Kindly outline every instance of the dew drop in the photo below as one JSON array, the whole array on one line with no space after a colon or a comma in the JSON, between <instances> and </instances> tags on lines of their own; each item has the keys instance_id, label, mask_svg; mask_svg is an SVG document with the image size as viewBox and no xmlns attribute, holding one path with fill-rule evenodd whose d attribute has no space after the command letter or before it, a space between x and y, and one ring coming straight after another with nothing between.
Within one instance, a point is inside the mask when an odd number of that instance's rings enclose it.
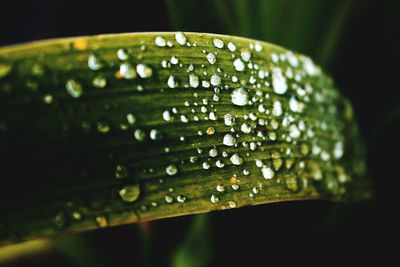
<instances>
[{"instance_id":1,"label":"dew drop","mask_svg":"<svg viewBox=\"0 0 400 267\"><path fill-rule=\"evenodd\" d=\"M178 170L176 166L172 164L171 164L167 166L165 170L166 174L170 176L173 176L177 174Z\"/></svg>"},{"instance_id":2,"label":"dew drop","mask_svg":"<svg viewBox=\"0 0 400 267\"><path fill-rule=\"evenodd\" d=\"M209 52L211 53L208 53L206 57L209 62L209 63L213 65L216 61L216 56L213 52Z\"/></svg>"},{"instance_id":3,"label":"dew drop","mask_svg":"<svg viewBox=\"0 0 400 267\"><path fill-rule=\"evenodd\" d=\"M235 120L234 116L233 116L229 113L228 113L224 115L224 122L226 126L232 126L234 124Z\"/></svg>"},{"instance_id":4,"label":"dew drop","mask_svg":"<svg viewBox=\"0 0 400 267\"><path fill-rule=\"evenodd\" d=\"M103 66L102 62L101 61L96 55L93 54L88 57L88 67L92 70L98 70L102 68Z\"/></svg>"},{"instance_id":5,"label":"dew drop","mask_svg":"<svg viewBox=\"0 0 400 267\"><path fill-rule=\"evenodd\" d=\"M65 86L68 93L74 98L78 98L82 95L83 91L82 85L80 83L73 79L68 79L65 85Z\"/></svg>"},{"instance_id":6,"label":"dew drop","mask_svg":"<svg viewBox=\"0 0 400 267\"><path fill-rule=\"evenodd\" d=\"M275 93L280 95L284 94L287 90L288 87L286 82L286 78L284 77L280 68L274 68L272 74L272 81L273 89Z\"/></svg>"},{"instance_id":7,"label":"dew drop","mask_svg":"<svg viewBox=\"0 0 400 267\"><path fill-rule=\"evenodd\" d=\"M172 76L172 75L168 77L167 83L168 87L173 88L177 87L177 83L174 76Z\"/></svg>"},{"instance_id":8,"label":"dew drop","mask_svg":"<svg viewBox=\"0 0 400 267\"><path fill-rule=\"evenodd\" d=\"M234 66L236 71L244 71L245 67L245 66L244 62L240 59L238 58L234 60L233 64Z\"/></svg>"},{"instance_id":9,"label":"dew drop","mask_svg":"<svg viewBox=\"0 0 400 267\"><path fill-rule=\"evenodd\" d=\"M223 144L227 146L234 146L236 143L236 139L230 134L225 134L225 136L223 138Z\"/></svg>"},{"instance_id":10,"label":"dew drop","mask_svg":"<svg viewBox=\"0 0 400 267\"><path fill-rule=\"evenodd\" d=\"M130 125L134 125L136 122L136 118L132 113L128 113L126 116L127 120Z\"/></svg>"},{"instance_id":11,"label":"dew drop","mask_svg":"<svg viewBox=\"0 0 400 267\"><path fill-rule=\"evenodd\" d=\"M225 186L221 184L220 184L216 186L216 190L219 192L224 192L225 190Z\"/></svg>"},{"instance_id":12,"label":"dew drop","mask_svg":"<svg viewBox=\"0 0 400 267\"><path fill-rule=\"evenodd\" d=\"M214 157L216 157L218 154L218 150L215 148L213 148L209 150L209 156Z\"/></svg>"},{"instance_id":13,"label":"dew drop","mask_svg":"<svg viewBox=\"0 0 400 267\"><path fill-rule=\"evenodd\" d=\"M262 170L262 174L265 180L266 179L271 179L273 178L275 174L274 170L268 167L263 167Z\"/></svg>"},{"instance_id":14,"label":"dew drop","mask_svg":"<svg viewBox=\"0 0 400 267\"><path fill-rule=\"evenodd\" d=\"M189 83L192 88L197 88L199 85L199 77L192 73L190 74L189 75Z\"/></svg>"},{"instance_id":15,"label":"dew drop","mask_svg":"<svg viewBox=\"0 0 400 267\"><path fill-rule=\"evenodd\" d=\"M208 127L206 130L207 135L213 135L215 132L215 128L213 127Z\"/></svg>"},{"instance_id":16,"label":"dew drop","mask_svg":"<svg viewBox=\"0 0 400 267\"><path fill-rule=\"evenodd\" d=\"M218 38L213 38L213 43L216 48L222 49L224 46L224 44L223 40L222 40Z\"/></svg>"},{"instance_id":17,"label":"dew drop","mask_svg":"<svg viewBox=\"0 0 400 267\"><path fill-rule=\"evenodd\" d=\"M213 195L211 195L210 199L211 203L213 203L214 204L219 202L219 198L217 196Z\"/></svg>"},{"instance_id":18,"label":"dew drop","mask_svg":"<svg viewBox=\"0 0 400 267\"><path fill-rule=\"evenodd\" d=\"M236 208L237 207L237 203L234 201L228 201L227 204L229 208Z\"/></svg>"},{"instance_id":19,"label":"dew drop","mask_svg":"<svg viewBox=\"0 0 400 267\"><path fill-rule=\"evenodd\" d=\"M172 119L171 113L167 110L163 112L162 116L165 121L171 121Z\"/></svg>"},{"instance_id":20,"label":"dew drop","mask_svg":"<svg viewBox=\"0 0 400 267\"><path fill-rule=\"evenodd\" d=\"M136 68L137 74L142 78L147 78L151 77L153 72L151 68L148 66L144 64L138 64Z\"/></svg>"},{"instance_id":21,"label":"dew drop","mask_svg":"<svg viewBox=\"0 0 400 267\"><path fill-rule=\"evenodd\" d=\"M172 196L168 195L164 195L166 196L164 198L166 203L169 204L173 203L174 200Z\"/></svg>"},{"instance_id":22,"label":"dew drop","mask_svg":"<svg viewBox=\"0 0 400 267\"><path fill-rule=\"evenodd\" d=\"M182 195L178 195L177 198L176 198L179 203L183 203L186 202L186 197Z\"/></svg>"},{"instance_id":23,"label":"dew drop","mask_svg":"<svg viewBox=\"0 0 400 267\"><path fill-rule=\"evenodd\" d=\"M182 45L186 45L187 41L186 35L182 32L178 32L175 34L175 38L178 44L184 46Z\"/></svg>"},{"instance_id":24,"label":"dew drop","mask_svg":"<svg viewBox=\"0 0 400 267\"><path fill-rule=\"evenodd\" d=\"M242 50L244 51L241 51L241 57L243 61L248 62L250 60L251 56L251 55L250 51L246 50Z\"/></svg>"},{"instance_id":25,"label":"dew drop","mask_svg":"<svg viewBox=\"0 0 400 267\"><path fill-rule=\"evenodd\" d=\"M211 166L210 163L209 163L206 161L202 163L202 168L206 170L210 169Z\"/></svg>"},{"instance_id":26,"label":"dew drop","mask_svg":"<svg viewBox=\"0 0 400 267\"><path fill-rule=\"evenodd\" d=\"M234 105L240 106L244 106L248 104L249 98L248 92L243 88L241 87L232 91L231 96L231 100Z\"/></svg>"},{"instance_id":27,"label":"dew drop","mask_svg":"<svg viewBox=\"0 0 400 267\"><path fill-rule=\"evenodd\" d=\"M136 140L140 142L144 140L146 136L146 135L144 131L140 129L136 129L134 132L134 136Z\"/></svg>"},{"instance_id":28,"label":"dew drop","mask_svg":"<svg viewBox=\"0 0 400 267\"><path fill-rule=\"evenodd\" d=\"M119 194L122 200L126 202L132 202L136 201L139 197L140 193L140 188L138 184L130 184L132 185L128 185L124 186L120 191L119 189Z\"/></svg>"},{"instance_id":29,"label":"dew drop","mask_svg":"<svg viewBox=\"0 0 400 267\"><path fill-rule=\"evenodd\" d=\"M103 133L104 134L109 132L110 131L110 127L109 124L108 124L105 122L97 122L96 127L97 125L97 130L99 133Z\"/></svg>"},{"instance_id":30,"label":"dew drop","mask_svg":"<svg viewBox=\"0 0 400 267\"><path fill-rule=\"evenodd\" d=\"M126 79L132 79L136 78L137 74L133 66L129 63L124 63L120 65L119 71L121 76Z\"/></svg>"},{"instance_id":31,"label":"dew drop","mask_svg":"<svg viewBox=\"0 0 400 267\"><path fill-rule=\"evenodd\" d=\"M150 132L150 139L153 140L159 140L163 137L162 136L161 132L156 129L152 129Z\"/></svg>"},{"instance_id":32,"label":"dew drop","mask_svg":"<svg viewBox=\"0 0 400 267\"><path fill-rule=\"evenodd\" d=\"M230 162L231 160L232 164L237 165L241 165L243 163L243 159L236 153L234 154L230 157Z\"/></svg>"},{"instance_id":33,"label":"dew drop","mask_svg":"<svg viewBox=\"0 0 400 267\"><path fill-rule=\"evenodd\" d=\"M117 58L122 61L126 60L130 57L129 56L128 52L124 49L118 49L117 52Z\"/></svg>"},{"instance_id":34,"label":"dew drop","mask_svg":"<svg viewBox=\"0 0 400 267\"><path fill-rule=\"evenodd\" d=\"M251 132L251 128L247 123L243 123L241 126L241 130L242 132L247 134Z\"/></svg>"},{"instance_id":35,"label":"dew drop","mask_svg":"<svg viewBox=\"0 0 400 267\"><path fill-rule=\"evenodd\" d=\"M51 94L47 94L43 96L43 99L44 103L49 104L53 103L54 98L53 97Z\"/></svg>"},{"instance_id":36,"label":"dew drop","mask_svg":"<svg viewBox=\"0 0 400 267\"><path fill-rule=\"evenodd\" d=\"M96 216L95 220L96 220L97 225L100 227L104 227L108 226L108 221L106 217L102 215L98 215L100 216Z\"/></svg>"},{"instance_id":37,"label":"dew drop","mask_svg":"<svg viewBox=\"0 0 400 267\"><path fill-rule=\"evenodd\" d=\"M166 45L166 41L164 37L158 36L155 38L155 42L156 46L163 47L167 46Z\"/></svg>"},{"instance_id":38,"label":"dew drop","mask_svg":"<svg viewBox=\"0 0 400 267\"><path fill-rule=\"evenodd\" d=\"M298 113L298 112L302 112L304 108L304 104L296 99L296 97L292 96L289 101L289 107L291 111Z\"/></svg>"},{"instance_id":39,"label":"dew drop","mask_svg":"<svg viewBox=\"0 0 400 267\"><path fill-rule=\"evenodd\" d=\"M115 173L115 177L118 179L123 179L127 177L128 175L128 168L125 166L118 164L117 166L116 164Z\"/></svg>"},{"instance_id":40,"label":"dew drop","mask_svg":"<svg viewBox=\"0 0 400 267\"><path fill-rule=\"evenodd\" d=\"M300 137L301 133L297 126L294 124L293 124L289 126L289 136L293 138L297 138Z\"/></svg>"},{"instance_id":41,"label":"dew drop","mask_svg":"<svg viewBox=\"0 0 400 267\"><path fill-rule=\"evenodd\" d=\"M218 75L214 74L213 76L212 74L210 81L211 85L216 86L220 85L221 83L221 77Z\"/></svg>"},{"instance_id":42,"label":"dew drop","mask_svg":"<svg viewBox=\"0 0 400 267\"><path fill-rule=\"evenodd\" d=\"M229 50L229 51L233 52L236 51L236 45L234 43L230 42L227 44L227 46Z\"/></svg>"},{"instance_id":43,"label":"dew drop","mask_svg":"<svg viewBox=\"0 0 400 267\"><path fill-rule=\"evenodd\" d=\"M107 81L104 77L99 75L100 76L96 76L92 81L92 85L97 88L103 88L107 85Z\"/></svg>"}]
</instances>

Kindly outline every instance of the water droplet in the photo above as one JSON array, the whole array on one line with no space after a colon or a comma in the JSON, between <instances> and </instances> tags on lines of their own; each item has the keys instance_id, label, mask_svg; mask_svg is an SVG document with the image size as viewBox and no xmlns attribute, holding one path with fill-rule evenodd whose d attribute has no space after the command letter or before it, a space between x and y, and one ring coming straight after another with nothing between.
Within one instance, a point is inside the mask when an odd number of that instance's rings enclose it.
<instances>
[{"instance_id":1,"label":"water droplet","mask_svg":"<svg viewBox=\"0 0 400 267\"><path fill-rule=\"evenodd\" d=\"M207 135L213 135L215 132L215 128L213 127L208 127L206 130Z\"/></svg>"},{"instance_id":2,"label":"water droplet","mask_svg":"<svg viewBox=\"0 0 400 267\"><path fill-rule=\"evenodd\" d=\"M203 169L207 170L210 169L211 165L206 161L205 162L204 161L202 165Z\"/></svg>"},{"instance_id":3,"label":"water droplet","mask_svg":"<svg viewBox=\"0 0 400 267\"><path fill-rule=\"evenodd\" d=\"M216 186L216 190L219 192L224 192L225 190L225 186L222 184L220 184Z\"/></svg>"},{"instance_id":4,"label":"water droplet","mask_svg":"<svg viewBox=\"0 0 400 267\"><path fill-rule=\"evenodd\" d=\"M186 35L182 32L178 32L175 34L175 38L178 44L181 45L186 45L187 41Z\"/></svg>"},{"instance_id":5,"label":"water droplet","mask_svg":"<svg viewBox=\"0 0 400 267\"><path fill-rule=\"evenodd\" d=\"M213 204L214 202L214 204L219 202L219 198L217 196L213 195L211 195L210 200Z\"/></svg>"},{"instance_id":6,"label":"water droplet","mask_svg":"<svg viewBox=\"0 0 400 267\"><path fill-rule=\"evenodd\" d=\"M132 202L136 201L139 197L140 193L140 186L137 184L133 184L129 185L125 185L120 191L119 189L119 194L122 199L123 200L127 202Z\"/></svg>"},{"instance_id":7,"label":"water droplet","mask_svg":"<svg viewBox=\"0 0 400 267\"><path fill-rule=\"evenodd\" d=\"M177 197L177 201L180 203L182 203L186 202L186 197L182 195L178 195Z\"/></svg>"},{"instance_id":8,"label":"water droplet","mask_svg":"<svg viewBox=\"0 0 400 267\"><path fill-rule=\"evenodd\" d=\"M262 174L265 179L271 179L273 178L275 174L274 170L268 167L263 167L262 170Z\"/></svg>"},{"instance_id":9,"label":"water droplet","mask_svg":"<svg viewBox=\"0 0 400 267\"><path fill-rule=\"evenodd\" d=\"M295 176L291 175L287 175L289 176L285 177L285 182L288 189L292 191L298 191L299 189L298 179Z\"/></svg>"},{"instance_id":10,"label":"water droplet","mask_svg":"<svg viewBox=\"0 0 400 267\"><path fill-rule=\"evenodd\" d=\"M233 63L234 66L236 71L244 71L245 67L245 65L243 61L239 58L238 58L234 60Z\"/></svg>"},{"instance_id":11,"label":"water droplet","mask_svg":"<svg viewBox=\"0 0 400 267\"><path fill-rule=\"evenodd\" d=\"M237 206L237 205L235 201L228 201L227 204L229 208L236 208Z\"/></svg>"},{"instance_id":12,"label":"water droplet","mask_svg":"<svg viewBox=\"0 0 400 267\"><path fill-rule=\"evenodd\" d=\"M232 91L231 97L232 101L233 104L237 106L246 106L249 102L249 95L246 90L243 87L239 87Z\"/></svg>"},{"instance_id":13,"label":"water droplet","mask_svg":"<svg viewBox=\"0 0 400 267\"><path fill-rule=\"evenodd\" d=\"M282 115L283 113L282 105L280 101L275 101L273 102L273 106L272 113L273 115L278 117Z\"/></svg>"},{"instance_id":14,"label":"water droplet","mask_svg":"<svg viewBox=\"0 0 400 267\"><path fill-rule=\"evenodd\" d=\"M173 203L174 200L172 196L168 195L164 195L166 196L164 198L166 203L169 204Z\"/></svg>"},{"instance_id":15,"label":"water droplet","mask_svg":"<svg viewBox=\"0 0 400 267\"><path fill-rule=\"evenodd\" d=\"M261 52L263 47L262 46L260 43L255 43L255 46L254 47L256 52Z\"/></svg>"},{"instance_id":16,"label":"water droplet","mask_svg":"<svg viewBox=\"0 0 400 267\"><path fill-rule=\"evenodd\" d=\"M220 160L217 160L216 165L218 168L222 168L226 165Z\"/></svg>"},{"instance_id":17,"label":"water droplet","mask_svg":"<svg viewBox=\"0 0 400 267\"><path fill-rule=\"evenodd\" d=\"M123 63L120 65L119 72L121 76L122 77L126 79L132 79L136 78L137 74L133 66L129 63Z\"/></svg>"},{"instance_id":18,"label":"water droplet","mask_svg":"<svg viewBox=\"0 0 400 267\"><path fill-rule=\"evenodd\" d=\"M151 77L153 72L151 68L148 66L144 64L138 64L136 68L137 74L142 78L147 78Z\"/></svg>"},{"instance_id":19,"label":"water droplet","mask_svg":"<svg viewBox=\"0 0 400 267\"><path fill-rule=\"evenodd\" d=\"M83 91L82 85L80 83L73 79L68 79L65 85L65 86L68 93L74 98L78 98L82 95Z\"/></svg>"},{"instance_id":20,"label":"water droplet","mask_svg":"<svg viewBox=\"0 0 400 267\"><path fill-rule=\"evenodd\" d=\"M73 211L72 214L72 218L76 220L81 220L82 216L80 212L76 211Z\"/></svg>"},{"instance_id":21,"label":"water droplet","mask_svg":"<svg viewBox=\"0 0 400 267\"><path fill-rule=\"evenodd\" d=\"M250 127L247 123L243 123L241 126L241 130L242 132L247 134L251 132L251 125Z\"/></svg>"},{"instance_id":22,"label":"water droplet","mask_svg":"<svg viewBox=\"0 0 400 267\"><path fill-rule=\"evenodd\" d=\"M246 50L242 50L241 53L241 57L243 61L248 62L250 60L251 56L251 55L250 51Z\"/></svg>"},{"instance_id":23,"label":"water droplet","mask_svg":"<svg viewBox=\"0 0 400 267\"><path fill-rule=\"evenodd\" d=\"M132 113L128 113L126 116L127 120L130 125L134 125L136 122L136 118Z\"/></svg>"},{"instance_id":24,"label":"water droplet","mask_svg":"<svg viewBox=\"0 0 400 267\"><path fill-rule=\"evenodd\" d=\"M289 101L289 107L291 111L296 112L302 112L304 108L304 104L296 99L296 97L292 96Z\"/></svg>"},{"instance_id":25,"label":"water droplet","mask_svg":"<svg viewBox=\"0 0 400 267\"><path fill-rule=\"evenodd\" d=\"M7 64L0 63L0 79L4 78L5 77L10 73L12 68L11 65Z\"/></svg>"},{"instance_id":26,"label":"water droplet","mask_svg":"<svg viewBox=\"0 0 400 267\"><path fill-rule=\"evenodd\" d=\"M167 81L167 83L168 87L173 88L177 87L177 83L174 76L170 75Z\"/></svg>"},{"instance_id":27,"label":"water droplet","mask_svg":"<svg viewBox=\"0 0 400 267\"><path fill-rule=\"evenodd\" d=\"M211 53L208 53L206 57L210 64L214 64L216 61L216 56L213 52L209 52Z\"/></svg>"},{"instance_id":28,"label":"water droplet","mask_svg":"<svg viewBox=\"0 0 400 267\"><path fill-rule=\"evenodd\" d=\"M97 88L103 88L107 85L107 81L104 77L99 75L100 76L96 76L92 81L92 85Z\"/></svg>"},{"instance_id":29,"label":"water droplet","mask_svg":"<svg viewBox=\"0 0 400 267\"><path fill-rule=\"evenodd\" d=\"M177 174L178 170L176 166L172 164L171 164L167 166L165 170L166 174L170 176L173 176Z\"/></svg>"},{"instance_id":30,"label":"water droplet","mask_svg":"<svg viewBox=\"0 0 400 267\"><path fill-rule=\"evenodd\" d=\"M218 154L218 150L215 148L213 148L209 150L209 156L214 157L216 157Z\"/></svg>"},{"instance_id":31,"label":"water droplet","mask_svg":"<svg viewBox=\"0 0 400 267\"><path fill-rule=\"evenodd\" d=\"M233 116L229 113L228 113L224 115L224 122L226 126L232 126L234 124L235 120L234 116Z\"/></svg>"},{"instance_id":32,"label":"water droplet","mask_svg":"<svg viewBox=\"0 0 400 267\"><path fill-rule=\"evenodd\" d=\"M150 139L153 140L158 140L162 139L162 135L161 132L156 129L152 129L150 132Z\"/></svg>"},{"instance_id":33,"label":"water droplet","mask_svg":"<svg viewBox=\"0 0 400 267\"><path fill-rule=\"evenodd\" d=\"M283 160L280 158L274 158L276 159L272 159L272 164L276 172L277 171L278 171L281 167L283 163Z\"/></svg>"},{"instance_id":34,"label":"water droplet","mask_svg":"<svg viewBox=\"0 0 400 267\"><path fill-rule=\"evenodd\" d=\"M57 213L53 220L57 227L62 227L66 226L67 221L66 220L64 212L60 212L58 213Z\"/></svg>"},{"instance_id":35,"label":"water droplet","mask_svg":"<svg viewBox=\"0 0 400 267\"><path fill-rule=\"evenodd\" d=\"M289 136L293 138L297 138L300 137L301 133L297 126L294 124L293 124L289 126Z\"/></svg>"},{"instance_id":36,"label":"water droplet","mask_svg":"<svg viewBox=\"0 0 400 267\"><path fill-rule=\"evenodd\" d=\"M43 76L45 71L43 66L39 64L34 64L31 69L32 75L38 77L39 77Z\"/></svg>"},{"instance_id":37,"label":"water droplet","mask_svg":"<svg viewBox=\"0 0 400 267\"><path fill-rule=\"evenodd\" d=\"M186 123L190 122L189 121L189 118L185 115L184 114L180 116L181 122Z\"/></svg>"},{"instance_id":38,"label":"water droplet","mask_svg":"<svg viewBox=\"0 0 400 267\"><path fill-rule=\"evenodd\" d=\"M101 61L96 55L92 54L88 57L88 66L90 69L95 71L100 69L104 66L103 65Z\"/></svg>"},{"instance_id":39,"label":"water droplet","mask_svg":"<svg viewBox=\"0 0 400 267\"><path fill-rule=\"evenodd\" d=\"M272 82L273 88L275 93L280 95L284 94L287 90L288 87L286 82L286 78L284 77L280 68L274 68L272 72Z\"/></svg>"},{"instance_id":40,"label":"water droplet","mask_svg":"<svg viewBox=\"0 0 400 267\"><path fill-rule=\"evenodd\" d=\"M95 220L96 220L97 225L100 227L106 227L108 225L108 221L106 217L102 215L98 215L100 216L96 216Z\"/></svg>"},{"instance_id":41,"label":"water droplet","mask_svg":"<svg viewBox=\"0 0 400 267\"><path fill-rule=\"evenodd\" d=\"M53 96L51 94L47 94L43 96L43 99L44 103L49 104L53 103Z\"/></svg>"},{"instance_id":42,"label":"water droplet","mask_svg":"<svg viewBox=\"0 0 400 267\"><path fill-rule=\"evenodd\" d=\"M163 112L162 116L165 121L171 121L172 119L170 112L167 110Z\"/></svg>"},{"instance_id":43,"label":"water droplet","mask_svg":"<svg viewBox=\"0 0 400 267\"><path fill-rule=\"evenodd\" d=\"M176 56L172 56L170 60L171 64L175 65L179 63L179 61L177 57Z\"/></svg>"},{"instance_id":44,"label":"water droplet","mask_svg":"<svg viewBox=\"0 0 400 267\"><path fill-rule=\"evenodd\" d=\"M223 40L222 40L218 38L213 38L213 43L216 48L222 49L224 46L224 44Z\"/></svg>"},{"instance_id":45,"label":"water droplet","mask_svg":"<svg viewBox=\"0 0 400 267\"><path fill-rule=\"evenodd\" d=\"M233 184L232 183L231 188L236 191L237 190L240 188L238 184Z\"/></svg>"},{"instance_id":46,"label":"water droplet","mask_svg":"<svg viewBox=\"0 0 400 267\"><path fill-rule=\"evenodd\" d=\"M227 46L229 50L229 51L233 52L236 51L236 45L234 43L230 42L227 44Z\"/></svg>"},{"instance_id":47,"label":"water droplet","mask_svg":"<svg viewBox=\"0 0 400 267\"><path fill-rule=\"evenodd\" d=\"M166 45L166 41L164 37L158 36L155 38L155 42L156 46L163 47L167 46Z\"/></svg>"},{"instance_id":48,"label":"water droplet","mask_svg":"<svg viewBox=\"0 0 400 267\"><path fill-rule=\"evenodd\" d=\"M108 133L110 131L110 127L109 124L108 124L104 122L97 122L96 124L98 132L101 133Z\"/></svg>"},{"instance_id":49,"label":"water droplet","mask_svg":"<svg viewBox=\"0 0 400 267\"><path fill-rule=\"evenodd\" d=\"M117 52L117 58L122 61L127 60L129 58L129 54L128 54L127 50L120 48L122 49L118 49Z\"/></svg>"},{"instance_id":50,"label":"water droplet","mask_svg":"<svg viewBox=\"0 0 400 267\"><path fill-rule=\"evenodd\" d=\"M224 138L223 139L223 144L227 146L234 146L236 143L236 139L230 134L225 134Z\"/></svg>"},{"instance_id":51,"label":"water droplet","mask_svg":"<svg viewBox=\"0 0 400 267\"><path fill-rule=\"evenodd\" d=\"M215 74L211 76L210 82L213 86L217 86L221 84L221 77L218 75Z\"/></svg>"},{"instance_id":52,"label":"water droplet","mask_svg":"<svg viewBox=\"0 0 400 267\"><path fill-rule=\"evenodd\" d=\"M136 129L134 132L134 136L136 140L140 142L144 140L146 137L146 135L144 131L140 129Z\"/></svg>"},{"instance_id":53,"label":"water droplet","mask_svg":"<svg viewBox=\"0 0 400 267\"><path fill-rule=\"evenodd\" d=\"M125 166L118 164L117 166L116 164L115 173L115 177L118 179L123 179L127 177L128 175L128 168Z\"/></svg>"},{"instance_id":54,"label":"water droplet","mask_svg":"<svg viewBox=\"0 0 400 267\"><path fill-rule=\"evenodd\" d=\"M335 159L339 159L343 156L344 152L343 143L342 141L339 141L335 143L334 148L333 154L335 158Z\"/></svg>"},{"instance_id":55,"label":"water droplet","mask_svg":"<svg viewBox=\"0 0 400 267\"><path fill-rule=\"evenodd\" d=\"M231 160L232 164L237 165L241 165L243 163L243 159L236 153L234 154L230 157L230 162Z\"/></svg>"},{"instance_id":56,"label":"water droplet","mask_svg":"<svg viewBox=\"0 0 400 267\"><path fill-rule=\"evenodd\" d=\"M190 74L189 75L189 83L191 87L196 88L199 86L199 77L192 73Z\"/></svg>"}]
</instances>

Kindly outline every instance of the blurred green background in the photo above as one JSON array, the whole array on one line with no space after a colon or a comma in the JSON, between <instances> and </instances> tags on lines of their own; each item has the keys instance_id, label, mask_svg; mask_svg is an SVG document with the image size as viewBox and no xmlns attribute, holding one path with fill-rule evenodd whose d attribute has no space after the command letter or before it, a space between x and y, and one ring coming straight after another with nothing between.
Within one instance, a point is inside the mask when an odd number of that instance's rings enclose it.
<instances>
[{"instance_id":1,"label":"blurred green background","mask_svg":"<svg viewBox=\"0 0 400 267\"><path fill-rule=\"evenodd\" d=\"M0 18L0 44L4 45L46 38L114 32L165 31L175 30L229 34L265 40L311 56L319 64L333 77L339 87L352 101L368 154L368 172L373 181L374 199L367 203L353 204L337 204L321 201L273 204L170 219L137 225L128 225L79 234L59 237L46 241L37 242L20 249L0 248L0 266L235 266L240 265L249 266L251 262L261 263L263 267L273 260L285 262L309 259L315 252L333 258L356 255L354 248L364 248L363 259L371 255L367 253L380 243L374 238L390 238L397 232L390 207L395 203L397 172L395 156L391 156L390 150L399 151L400 96L397 83L398 62L400 62L399 43L399 21L400 1L390 0L206 0L125 1L117 0L110 2L32 0L20 1L7 2ZM14 256L7 259L5 254Z\"/></svg>"}]
</instances>

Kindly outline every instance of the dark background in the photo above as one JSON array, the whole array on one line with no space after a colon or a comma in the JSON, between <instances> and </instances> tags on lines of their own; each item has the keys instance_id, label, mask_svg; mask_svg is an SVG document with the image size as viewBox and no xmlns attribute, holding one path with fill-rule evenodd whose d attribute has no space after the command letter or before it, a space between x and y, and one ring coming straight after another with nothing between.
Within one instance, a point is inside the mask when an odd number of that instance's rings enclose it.
<instances>
[{"instance_id":1,"label":"dark background","mask_svg":"<svg viewBox=\"0 0 400 267\"><path fill-rule=\"evenodd\" d=\"M272 204L214 213L207 216L201 239L206 241L203 258L211 257L211 262L204 266L227 266L245 262L244 266L261 261L263 266L276 259L283 263L302 260L318 262L313 255L317 254L333 260L346 255L365 259L376 256L378 250L395 239L398 233L394 218L398 211L397 203L400 153L399 138L400 107L399 68L400 61L399 22L400 1L392 0L353 1L340 35L335 42L335 52L326 68L342 91L352 100L368 154L368 173L373 181L374 199L368 203L354 204L334 204L322 201ZM123 1L117 0L102 2L56 0L28 1L2 1L0 11L0 46L48 38L105 33L176 30L191 31L233 33L220 24L207 5L210 1L189 1L183 4L185 10L180 9L182 21L173 18L174 3L181 4L184 0L169 1L170 6L164 1ZM90 247L98 266L122 266L127 260L131 263L123 266L166 266L179 245L184 241L196 215L153 222L149 225L123 226L81 234L77 238L84 240ZM26 258L19 258L13 266L79 266L59 249ZM318 32L324 32L322 25L314 37L302 36L298 38L308 38L309 46L297 47L279 40L279 35L264 39L313 55L313 42L318 42ZM241 35L262 39L256 30ZM202 254L193 251L193 266L202 266L195 263ZM279 30L291 26L285 23L275 26ZM291 15L289 4L285 10L286 17ZM321 21L330 20L329 16L320 16ZM330 5L337 1L320 1ZM321 12L328 12L322 7Z\"/></svg>"}]
</instances>

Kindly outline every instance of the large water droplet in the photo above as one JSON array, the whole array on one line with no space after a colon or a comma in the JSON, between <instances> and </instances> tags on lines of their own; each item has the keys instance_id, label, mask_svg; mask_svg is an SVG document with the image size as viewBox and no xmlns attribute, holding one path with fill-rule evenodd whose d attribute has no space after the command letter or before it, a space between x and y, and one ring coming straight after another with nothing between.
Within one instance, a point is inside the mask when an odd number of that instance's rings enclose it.
<instances>
[{"instance_id":1,"label":"large water droplet","mask_svg":"<svg viewBox=\"0 0 400 267\"><path fill-rule=\"evenodd\" d=\"M175 38L178 44L184 46L182 45L186 45L187 41L186 35L182 32L178 32L175 34Z\"/></svg>"},{"instance_id":2,"label":"large water droplet","mask_svg":"<svg viewBox=\"0 0 400 267\"><path fill-rule=\"evenodd\" d=\"M144 64L138 64L136 68L136 70L138 74L141 78L147 78L151 77L153 72L151 68L148 66Z\"/></svg>"},{"instance_id":3,"label":"large water droplet","mask_svg":"<svg viewBox=\"0 0 400 267\"><path fill-rule=\"evenodd\" d=\"M284 77L280 68L274 68L272 74L272 83L274 91L277 94L284 94L287 90L288 87L286 82L286 78Z\"/></svg>"},{"instance_id":4,"label":"large water droplet","mask_svg":"<svg viewBox=\"0 0 400 267\"><path fill-rule=\"evenodd\" d=\"M220 49L222 49L224 47L224 43L223 40L222 40L218 38L213 38L213 42L214 46Z\"/></svg>"},{"instance_id":5,"label":"large water droplet","mask_svg":"<svg viewBox=\"0 0 400 267\"><path fill-rule=\"evenodd\" d=\"M171 164L167 166L165 170L166 174L170 176L173 176L177 174L178 170L176 166L176 165Z\"/></svg>"},{"instance_id":6,"label":"large water droplet","mask_svg":"<svg viewBox=\"0 0 400 267\"><path fill-rule=\"evenodd\" d=\"M225 135L223 139L223 144L227 146L232 146L236 144L236 139L230 134L225 134Z\"/></svg>"},{"instance_id":7,"label":"large water droplet","mask_svg":"<svg viewBox=\"0 0 400 267\"><path fill-rule=\"evenodd\" d=\"M232 164L237 165L241 165L243 163L243 159L236 153L234 154L230 157L230 162L231 160Z\"/></svg>"},{"instance_id":8,"label":"large water droplet","mask_svg":"<svg viewBox=\"0 0 400 267\"><path fill-rule=\"evenodd\" d=\"M236 71L244 71L245 67L245 65L243 61L239 58L238 58L234 60L233 64L235 68Z\"/></svg>"},{"instance_id":9,"label":"large water droplet","mask_svg":"<svg viewBox=\"0 0 400 267\"><path fill-rule=\"evenodd\" d=\"M244 106L248 104L249 98L248 92L243 88L241 87L232 91L231 96L231 100L234 105L240 106Z\"/></svg>"},{"instance_id":10,"label":"large water droplet","mask_svg":"<svg viewBox=\"0 0 400 267\"><path fill-rule=\"evenodd\" d=\"M266 179L272 179L274 177L275 173L276 172L272 171L274 170L268 167L263 167L262 170L263 177Z\"/></svg>"},{"instance_id":11,"label":"large water droplet","mask_svg":"<svg viewBox=\"0 0 400 267\"><path fill-rule=\"evenodd\" d=\"M122 199L123 200L127 202L132 202L136 201L139 197L140 193L140 186L137 184L130 184L132 185L127 185L122 188L119 192L119 194Z\"/></svg>"},{"instance_id":12,"label":"large water droplet","mask_svg":"<svg viewBox=\"0 0 400 267\"><path fill-rule=\"evenodd\" d=\"M211 53L208 53L206 57L209 63L213 65L216 61L216 56L213 52L209 52Z\"/></svg>"}]
</instances>

